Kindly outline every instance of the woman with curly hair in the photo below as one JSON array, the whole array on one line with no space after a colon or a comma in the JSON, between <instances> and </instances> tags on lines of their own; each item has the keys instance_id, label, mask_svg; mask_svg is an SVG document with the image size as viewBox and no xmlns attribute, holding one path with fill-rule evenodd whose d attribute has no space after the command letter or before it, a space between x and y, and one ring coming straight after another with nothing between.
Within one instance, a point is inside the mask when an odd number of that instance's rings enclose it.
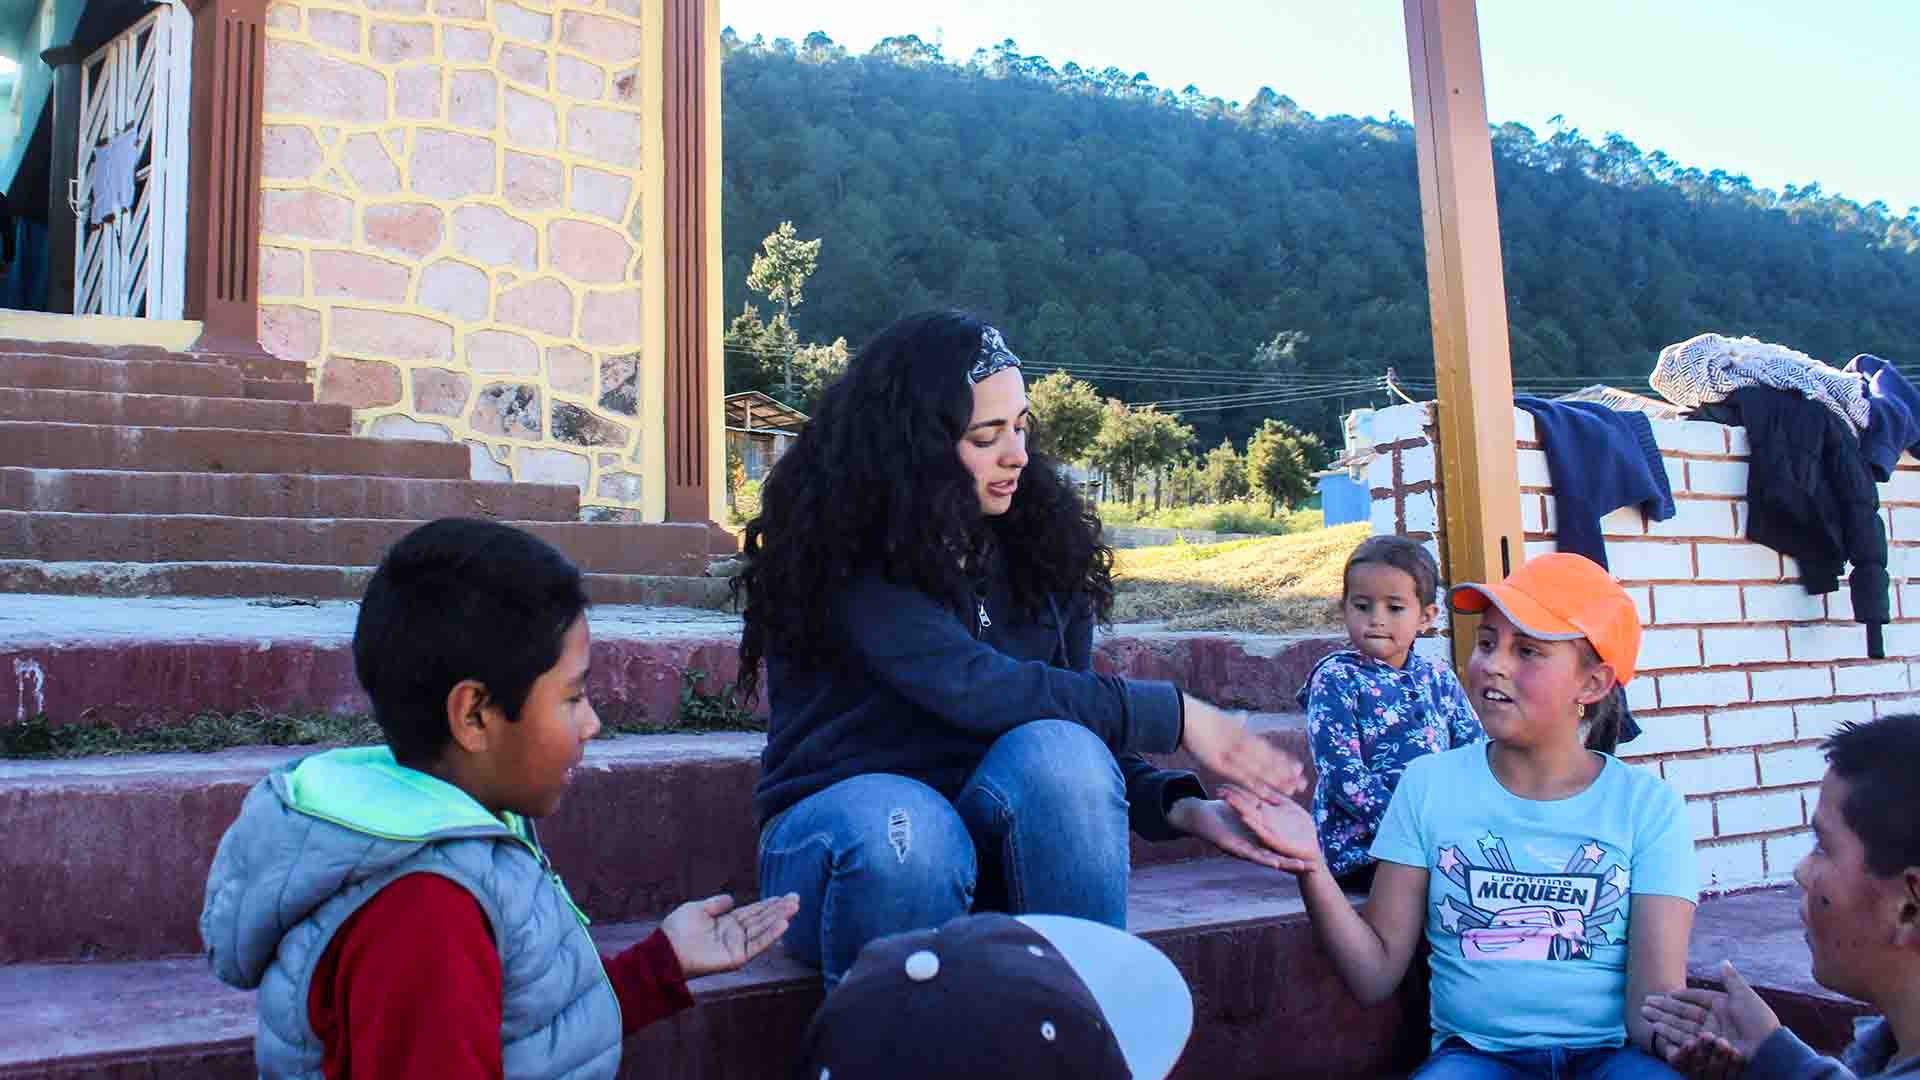
<instances>
[{"instance_id":1,"label":"woman with curly hair","mask_svg":"<svg viewBox=\"0 0 1920 1080\"><path fill-rule=\"evenodd\" d=\"M1150 840L1196 834L1237 855L1276 865L1191 773L1159 770L1139 755L1185 748L1208 767L1262 799L1281 800L1304 785L1300 763L1247 730L1242 720L1165 684L1093 673L1092 626L1111 615L1113 552L1101 542L1099 521L1049 459L1026 450L1031 422L1020 363L995 329L966 314L939 311L904 318L881 332L826 391L811 422L764 482L761 513L746 528L741 688L752 698L765 660L770 732L755 800L761 823L760 876L763 895L799 894L802 908L787 936L790 950L836 985L867 941L890 933L939 925L975 906L1078 916L1125 927L1131 827Z\"/></svg>"}]
</instances>

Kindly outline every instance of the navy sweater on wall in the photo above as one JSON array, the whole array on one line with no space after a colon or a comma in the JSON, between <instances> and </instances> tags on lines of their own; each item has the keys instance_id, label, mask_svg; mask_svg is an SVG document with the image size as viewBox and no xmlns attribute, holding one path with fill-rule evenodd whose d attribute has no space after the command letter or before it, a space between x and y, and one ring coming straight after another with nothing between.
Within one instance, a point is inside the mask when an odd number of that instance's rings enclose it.
<instances>
[{"instance_id":1,"label":"navy sweater on wall","mask_svg":"<svg viewBox=\"0 0 1920 1080\"><path fill-rule=\"evenodd\" d=\"M1644 413L1619 411L1594 402L1564 402L1519 395L1514 403L1532 415L1545 453L1554 490L1558 550L1585 556L1605 568L1608 564L1600 518L1623 506L1640 506L1652 520L1665 520L1677 513L1670 484L1648 417Z\"/></svg>"},{"instance_id":2,"label":"navy sweater on wall","mask_svg":"<svg viewBox=\"0 0 1920 1080\"><path fill-rule=\"evenodd\" d=\"M1861 354L1854 357L1844 370L1865 375L1870 408L1868 429L1860 434L1860 446L1877 482L1888 482L1902 454L1920 444L1920 393L1891 363L1870 354Z\"/></svg>"}]
</instances>

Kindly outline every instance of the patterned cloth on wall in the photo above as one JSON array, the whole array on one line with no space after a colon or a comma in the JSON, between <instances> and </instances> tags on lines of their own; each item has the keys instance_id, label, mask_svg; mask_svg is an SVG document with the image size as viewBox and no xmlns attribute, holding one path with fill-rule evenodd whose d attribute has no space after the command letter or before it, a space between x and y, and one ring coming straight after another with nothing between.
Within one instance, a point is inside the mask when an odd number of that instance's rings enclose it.
<instances>
[{"instance_id":1,"label":"patterned cloth on wall","mask_svg":"<svg viewBox=\"0 0 1920 1080\"><path fill-rule=\"evenodd\" d=\"M1752 385L1797 392L1826 406L1847 423L1856 434L1866 429L1871 415L1864 375L1834 368L1784 345L1762 342L1749 337L1733 338L1706 332L1662 349L1649 382L1664 398L1691 409L1725 400L1734 390Z\"/></svg>"}]
</instances>

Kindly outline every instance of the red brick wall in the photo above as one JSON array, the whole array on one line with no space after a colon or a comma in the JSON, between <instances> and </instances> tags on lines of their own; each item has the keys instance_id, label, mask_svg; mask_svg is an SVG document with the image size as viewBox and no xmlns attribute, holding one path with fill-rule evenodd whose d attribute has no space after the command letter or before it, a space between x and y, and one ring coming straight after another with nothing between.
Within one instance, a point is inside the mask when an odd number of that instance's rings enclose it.
<instances>
[{"instance_id":1,"label":"red brick wall","mask_svg":"<svg viewBox=\"0 0 1920 1080\"><path fill-rule=\"evenodd\" d=\"M1638 676L1627 692L1644 734L1621 748L1624 760L1661 776L1685 797L1700 851L1703 888L1718 890L1785 881L1812 841L1808 823L1824 766L1817 744L1839 722L1920 706L1912 663L1920 657L1920 586L1908 584L1908 564L1920 547L1920 464L1906 458L1893 481L1880 487L1888 529L1896 621L1886 629L1887 660L1867 660L1864 627L1853 621L1848 591L1810 597L1800 585L1794 560L1745 541L1746 439L1744 430L1704 422L1654 422L1678 513L1665 522L1648 522L1633 508L1603 518L1610 568L1635 599L1645 628ZM1375 414L1373 433L1379 455L1371 470L1375 532L1398 532L1444 546L1435 432L1425 406L1402 406ZM1555 502L1544 456L1528 414L1515 410L1521 506L1529 556L1554 550ZM1444 655L1447 642L1437 637L1428 648Z\"/></svg>"}]
</instances>

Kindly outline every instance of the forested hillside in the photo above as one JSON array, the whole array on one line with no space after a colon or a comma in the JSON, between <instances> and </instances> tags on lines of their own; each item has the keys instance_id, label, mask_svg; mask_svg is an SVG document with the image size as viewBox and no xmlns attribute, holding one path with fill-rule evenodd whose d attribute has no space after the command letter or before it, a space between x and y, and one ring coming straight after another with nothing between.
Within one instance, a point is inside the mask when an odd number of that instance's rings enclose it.
<instances>
[{"instance_id":1,"label":"forested hillside","mask_svg":"<svg viewBox=\"0 0 1920 1080\"><path fill-rule=\"evenodd\" d=\"M1400 119L1316 118L1270 90L1244 105L1154 87L1144 75L1087 71L1020 54L1011 43L956 65L914 38L894 38L856 57L816 33L805 42L745 43L729 31L723 68L725 273L729 317L751 299L745 278L763 236L790 219L801 238L822 238L817 271L792 319L802 341L862 340L898 313L934 304L972 307L999 321L1015 349L1044 371L1063 366L1127 401L1186 399L1216 394L1262 394L1244 408L1185 412L1204 445L1245 434L1267 414L1330 433L1336 408L1376 401L1363 387L1391 366L1412 382L1430 378L1431 356L1413 129ZM1775 193L1736 175L1685 167L1614 134L1595 142L1568 128L1546 136L1509 124L1494 133L1516 382L1540 389L1644 378L1661 346L1703 330L1755 334L1838 364L1863 351L1920 367L1920 214L1825 197L1816 184Z\"/></svg>"}]
</instances>

